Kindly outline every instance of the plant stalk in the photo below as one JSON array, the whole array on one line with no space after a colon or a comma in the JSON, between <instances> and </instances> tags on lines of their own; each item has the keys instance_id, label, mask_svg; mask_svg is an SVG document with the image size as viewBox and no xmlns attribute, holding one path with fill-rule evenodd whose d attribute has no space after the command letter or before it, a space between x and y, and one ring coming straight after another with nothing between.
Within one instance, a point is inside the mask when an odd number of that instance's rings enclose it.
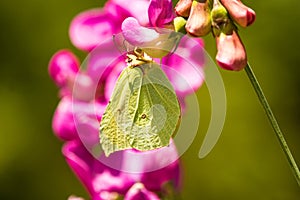
<instances>
[{"instance_id":1,"label":"plant stalk","mask_svg":"<svg viewBox=\"0 0 300 200\"><path fill-rule=\"evenodd\" d=\"M294 174L298 184L300 187L300 174L299 169L296 162L295 161L282 132L274 115L264 94L260 85L249 63L246 64L248 65L244 68L250 81L260 101L260 102L264 109L273 129L280 143L282 149Z\"/></svg>"}]
</instances>

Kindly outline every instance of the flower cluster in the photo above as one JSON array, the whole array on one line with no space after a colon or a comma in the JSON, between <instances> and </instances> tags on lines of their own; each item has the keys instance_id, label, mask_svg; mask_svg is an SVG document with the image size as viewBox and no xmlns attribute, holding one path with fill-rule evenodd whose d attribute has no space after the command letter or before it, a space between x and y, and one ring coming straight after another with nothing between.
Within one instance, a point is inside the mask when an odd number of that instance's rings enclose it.
<instances>
[{"instance_id":1,"label":"flower cluster","mask_svg":"<svg viewBox=\"0 0 300 200\"><path fill-rule=\"evenodd\" d=\"M108 103L119 74L127 66L124 57L116 46L113 36L123 31L124 38L128 30L122 23L127 17L134 17L139 28L152 25L157 28L172 23L174 16L163 15L159 14L154 19L151 14L148 19L147 12L152 13L162 9L163 0L154 0L150 2L146 0L109 0L103 8L89 10L81 13L75 17L70 26L70 39L77 48L88 52L88 58L81 64L85 67L80 68L80 61L70 50L61 50L54 54L49 63L49 74L59 89L59 95L61 99L55 111L52 124L55 135L65 142L62 152L69 166L84 185L92 200L124 199L128 200L139 199L152 199L169 198L180 189L180 169L177 150L172 140L169 146L146 152L140 152L134 149L116 152L107 157L103 154L99 145L99 122ZM162 59L162 63L169 67L162 67L174 87L183 110L185 97L200 87L203 81L203 68L202 45L201 39L196 41L183 37L178 45L178 49L187 60L176 54L165 55ZM70 199L82 199L71 195ZM199 52L195 56L192 52Z\"/></svg>"},{"instance_id":2,"label":"flower cluster","mask_svg":"<svg viewBox=\"0 0 300 200\"><path fill-rule=\"evenodd\" d=\"M212 31L217 43L217 51L216 59L219 65L220 66L225 69L238 71L244 68L247 63L247 57L245 48L237 32L237 28L233 22L243 27L246 27L252 24L255 19L255 12L246 6L239 0L179 0L175 8L176 14L187 19L185 27L187 32L192 35L197 37L201 37L206 35Z\"/></svg>"}]
</instances>

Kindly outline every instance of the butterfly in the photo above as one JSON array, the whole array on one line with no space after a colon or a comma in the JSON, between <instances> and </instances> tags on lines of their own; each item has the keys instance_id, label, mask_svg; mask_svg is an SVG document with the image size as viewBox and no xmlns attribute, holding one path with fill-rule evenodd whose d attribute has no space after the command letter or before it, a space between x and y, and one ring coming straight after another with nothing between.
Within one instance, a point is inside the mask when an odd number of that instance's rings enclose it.
<instances>
[{"instance_id":1,"label":"butterfly","mask_svg":"<svg viewBox=\"0 0 300 200\"><path fill-rule=\"evenodd\" d=\"M121 73L117 81L110 100L102 117L100 124L99 136L102 147L106 156L109 156L112 152L128 149L136 149L142 151L146 151L155 149L169 145L171 136L176 133L177 128L180 124L181 114L180 106L175 92L170 82L165 74L162 70L160 65L158 64L140 48L136 48L127 54L127 67Z\"/></svg>"}]
</instances>

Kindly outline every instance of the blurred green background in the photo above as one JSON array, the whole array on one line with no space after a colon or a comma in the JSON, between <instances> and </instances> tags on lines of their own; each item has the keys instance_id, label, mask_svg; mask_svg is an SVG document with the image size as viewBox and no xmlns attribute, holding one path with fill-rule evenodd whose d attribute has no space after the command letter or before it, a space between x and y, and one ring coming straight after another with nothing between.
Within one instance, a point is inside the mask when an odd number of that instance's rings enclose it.
<instances>
[{"instance_id":1,"label":"blurred green background","mask_svg":"<svg viewBox=\"0 0 300 200\"><path fill-rule=\"evenodd\" d=\"M100 0L55 0L49 1L30 0L26 1L0 1L0 42L1 46L0 59L0 193L0 199L56 200L65 199L71 194L87 197L86 192L69 169L61 154L62 143L52 134L51 121L54 110L58 102L57 89L47 75L47 64L54 52L62 48L68 48L74 51L80 58L84 58L84 54L73 47L68 39L68 27L73 17L81 11L102 5ZM252 88L244 72L235 73L221 70L227 94L227 116L224 129L220 139L213 151L202 160L198 159L198 152L210 119L210 100L205 84L197 93L201 110L201 119L199 133L190 148L182 157L184 173L182 199L207 199L211 200L228 199L234 200L245 199L272 199L295 200L300 198L300 190ZM299 22L300 14L297 10L300 6L300 1L294 0L252 1L248 0L244 3L249 5L256 11L257 19L254 25L246 29L240 29L240 34L247 49L249 60L252 65L279 122L297 162L300 166L300 113L299 109L300 97L300 70L299 66L300 56ZM214 57L216 51L213 38L209 36L205 38L207 51Z\"/></svg>"}]
</instances>

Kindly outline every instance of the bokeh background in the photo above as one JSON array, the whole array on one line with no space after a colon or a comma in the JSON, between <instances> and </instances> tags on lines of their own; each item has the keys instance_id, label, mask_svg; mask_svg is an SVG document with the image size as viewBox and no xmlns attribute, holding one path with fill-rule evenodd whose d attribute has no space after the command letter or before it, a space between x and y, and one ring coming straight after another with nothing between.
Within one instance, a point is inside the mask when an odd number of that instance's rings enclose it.
<instances>
[{"instance_id":1,"label":"bokeh background","mask_svg":"<svg viewBox=\"0 0 300 200\"><path fill-rule=\"evenodd\" d=\"M51 121L54 110L58 102L57 89L47 75L47 65L50 58L58 49L67 48L73 50L82 60L85 54L75 49L68 38L68 27L73 17L81 11L103 5L103 0L60 0L42 1L38 0L16 1L1 0L0 5L0 127L0 200L22 200L65 200L71 194L87 197L85 190L67 166L61 154L62 143L52 134ZM184 176L182 196L184 200L197 199L213 200L226 199L236 200L249 199L295 200L300 198L300 191L277 140L243 70L237 73L221 70L227 94L227 116L224 129L220 139L211 153L203 159L198 159L198 152L205 134L210 117L210 103L209 94L205 85L197 92L201 113L201 120L198 134L192 145L182 157ZM299 26L300 14L297 10L300 6L300 1L294 0L251 1L245 0L245 4L250 6L257 12L257 21L247 29L240 28L240 34L247 49L249 60L252 65L279 122L297 162L300 166L300 112L299 108L300 98L300 51ZM210 35L205 38L207 51L214 57L216 51L214 41Z\"/></svg>"}]
</instances>

